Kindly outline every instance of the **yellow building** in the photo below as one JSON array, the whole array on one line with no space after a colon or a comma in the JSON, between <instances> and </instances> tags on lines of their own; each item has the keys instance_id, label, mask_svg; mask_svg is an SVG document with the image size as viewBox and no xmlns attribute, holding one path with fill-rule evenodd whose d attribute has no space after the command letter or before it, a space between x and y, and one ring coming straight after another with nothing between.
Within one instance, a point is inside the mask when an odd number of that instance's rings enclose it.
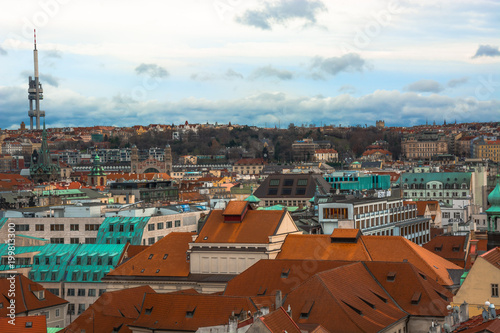
<instances>
[{"instance_id":1,"label":"yellow building","mask_svg":"<svg viewBox=\"0 0 500 333\"><path fill-rule=\"evenodd\" d=\"M476 158L487 159L496 162L500 162L500 140L492 141L486 141L482 140L474 144L474 157Z\"/></svg>"},{"instance_id":2,"label":"yellow building","mask_svg":"<svg viewBox=\"0 0 500 333\"><path fill-rule=\"evenodd\" d=\"M453 300L452 305L460 306L465 300L469 305L469 316L475 316L481 314L485 306L485 302L488 301L496 306L500 305L499 291L500 277L500 248L497 247L478 257L475 262Z\"/></svg>"}]
</instances>

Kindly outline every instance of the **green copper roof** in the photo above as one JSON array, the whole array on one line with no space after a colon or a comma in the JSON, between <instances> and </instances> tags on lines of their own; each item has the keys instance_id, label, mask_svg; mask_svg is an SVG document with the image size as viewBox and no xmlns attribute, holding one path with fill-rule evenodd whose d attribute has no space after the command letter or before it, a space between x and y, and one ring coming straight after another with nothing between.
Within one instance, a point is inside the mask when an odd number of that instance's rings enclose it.
<instances>
[{"instance_id":1,"label":"green copper roof","mask_svg":"<svg viewBox=\"0 0 500 333\"><path fill-rule=\"evenodd\" d=\"M32 239L44 241L48 241L47 239L31 236L19 234L16 234L17 237L20 237Z\"/></svg>"},{"instance_id":2,"label":"green copper roof","mask_svg":"<svg viewBox=\"0 0 500 333\"><path fill-rule=\"evenodd\" d=\"M460 189L463 182L468 186L470 185L471 177L471 172L433 172L431 173L406 173L402 174L400 179L402 183L410 184L417 183L415 184L426 183L432 181L436 181L445 184L458 184L458 188Z\"/></svg>"},{"instance_id":3,"label":"green copper roof","mask_svg":"<svg viewBox=\"0 0 500 333\"><path fill-rule=\"evenodd\" d=\"M493 190L488 196L488 201L491 205L490 209L487 210L487 212L494 207L499 209L500 211L500 175L497 175L497 184L496 186Z\"/></svg>"},{"instance_id":4,"label":"green copper roof","mask_svg":"<svg viewBox=\"0 0 500 333\"><path fill-rule=\"evenodd\" d=\"M259 203L261 200L254 195L253 194L249 196L245 199L243 200L251 203Z\"/></svg>"},{"instance_id":5,"label":"green copper roof","mask_svg":"<svg viewBox=\"0 0 500 333\"><path fill-rule=\"evenodd\" d=\"M99 228L97 236L97 243L104 244L124 244L128 242L132 245L141 245L141 242L144 229L149 221L150 217L107 217L102 223Z\"/></svg>"},{"instance_id":6,"label":"green copper roof","mask_svg":"<svg viewBox=\"0 0 500 333\"><path fill-rule=\"evenodd\" d=\"M8 218L0 218L0 230L6 222L7 222Z\"/></svg>"},{"instance_id":7,"label":"green copper roof","mask_svg":"<svg viewBox=\"0 0 500 333\"><path fill-rule=\"evenodd\" d=\"M125 244L47 244L42 246L16 247L16 254L35 252L39 252L34 257L34 262L29 265L17 265L16 268L27 267L31 267L29 274L29 278L36 282L100 282L101 278L118 265L118 262L125 248ZM0 246L0 255L4 256L9 252L5 243ZM0 265L0 270L8 270L7 265Z\"/></svg>"},{"instance_id":8,"label":"green copper roof","mask_svg":"<svg viewBox=\"0 0 500 333\"><path fill-rule=\"evenodd\" d=\"M64 329L65 328L57 328L47 327L47 333L56 333Z\"/></svg>"},{"instance_id":9,"label":"green copper roof","mask_svg":"<svg viewBox=\"0 0 500 333\"><path fill-rule=\"evenodd\" d=\"M267 207L260 207L256 209L259 210L282 210L286 208L288 211L293 212L299 209L298 207L289 207L278 204L278 205L271 206Z\"/></svg>"}]
</instances>

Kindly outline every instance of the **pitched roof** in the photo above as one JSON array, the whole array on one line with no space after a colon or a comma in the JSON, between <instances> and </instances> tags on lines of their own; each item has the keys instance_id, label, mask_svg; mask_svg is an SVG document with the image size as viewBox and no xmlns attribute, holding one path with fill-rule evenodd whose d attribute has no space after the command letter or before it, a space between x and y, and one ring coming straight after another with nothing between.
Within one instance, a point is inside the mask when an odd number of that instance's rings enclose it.
<instances>
[{"instance_id":1,"label":"pitched roof","mask_svg":"<svg viewBox=\"0 0 500 333\"><path fill-rule=\"evenodd\" d=\"M444 317L449 314L446 307L453 298L453 293L452 293L419 270L415 266L408 262L365 262L365 266L377 280L388 294L390 294L396 303L405 311L412 315L419 316ZM391 274L393 278L389 278Z\"/></svg>"},{"instance_id":2,"label":"pitched roof","mask_svg":"<svg viewBox=\"0 0 500 333\"><path fill-rule=\"evenodd\" d=\"M265 244L269 243L269 237L275 234L287 212L285 211L248 210L245 214L242 221L237 223L231 222L224 222L223 210L212 210L198 236L195 243L250 243Z\"/></svg>"},{"instance_id":3,"label":"pitched roof","mask_svg":"<svg viewBox=\"0 0 500 333\"><path fill-rule=\"evenodd\" d=\"M331 242L331 235L294 235L292 234L287 236L280 252L277 257L279 259L303 259L326 260L371 261L391 261L396 262L406 260L410 262L432 279L437 280L442 285L455 285L449 274L447 269L461 269L460 267L446 260L400 236L360 236L356 243Z\"/></svg>"},{"instance_id":4,"label":"pitched roof","mask_svg":"<svg viewBox=\"0 0 500 333\"><path fill-rule=\"evenodd\" d=\"M192 240L193 233L182 232L182 233L173 232L167 235L158 241L112 271L104 278L104 280L127 276L132 277L185 277L189 275L190 270L189 263L186 259L186 255L189 245Z\"/></svg>"},{"instance_id":5,"label":"pitched roof","mask_svg":"<svg viewBox=\"0 0 500 333\"><path fill-rule=\"evenodd\" d=\"M500 268L500 247L496 247L485 253L480 256L481 257L497 268Z\"/></svg>"},{"instance_id":6,"label":"pitched roof","mask_svg":"<svg viewBox=\"0 0 500 333\"><path fill-rule=\"evenodd\" d=\"M227 324L229 318L233 313L237 315L241 313L254 312L258 309L250 297L241 297L199 294L186 294L170 293L168 294L146 294L140 316L129 326L159 330L195 331L200 327L206 327Z\"/></svg>"},{"instance_id":7,"label":"pitched roof","mask_svg":"<svg viewBox=\"0 0 500 333\"><path fill-rule=\"evenodd\" d=\"M284 332L293 333L301 333L300 329L290 316L288 314L282 307L258 319L268 328L270 332L275 333L280 333Z\"/></svg>"},{"instance_id":8,"label":"pitched roof","mask_svg":"<svg viewBox=\"0 0 500 333\"><path fill-rule=\"evenodd\" d=\"M322 175L316 174L270 174L264 181L255 191L254 195L261 199L266 198L301 198L308 199L314 197L317 190L322 194L326 194L330 192L331 186L323 177Z\"/></svg>"},{"instance_id":9,"label":"pitched roof","mask_svg":"<svg viewBox=\"0 0 500 333\"><path fill-rule=\"evenodd\" d=\"M283 295L288 293L294 288L307 279L317 273L353 263L349 261L317 260L307 260L274 259L270 260L260 260L229 281L225 288L224 295L245 296L268 295L275 295L279 289Z\"/></svg>"},{"instance_id":10,"label":"pitched roof","mask_svg":"<svg viewBox=\"0 0 500 333\"><path fill-rule=\"evenodd\" d=\"M0 309L0 317L6 317L10 310L6 308L8 307L10 299L14 299L16 306L15 308L16 314L34 310L47 308L67 303L69 302L53 294L44 288L41 284L34 282L23 275L17 274L15 277L15 288L16 292L14 296L10 295L9 296L10 282L7 278L0 278L0 292L1 296L0 301L2 305ZM44 290L44 298L39 298L35 295L34 291L41 291Z\"/></svg>"},{"instance_id":11,"label":"pitched roof","mask_svg":"<svg viewBox=\"0 0 500 333\"><path fill-rule=\"evenodd\" d=\"M465 266L467 250L467 236L456 236L440 235L432 239L427 243L423 245L424 248L452 262L461 267Z\"/></svg>"},{"instance_id":12,"label":"pitched roof","mask_svg":"<svg viewBox=\"0 0 500 333\"><path fill-rule=\"evenodd\" d=\"M46 318L45 316L31 316L21 317L19 316L15 318L15 326L8 322L12 319L8 317L0 318L0 332L5 333L47 333Z\"/></svg>"},{"instance_id":13,"label":"pitched roof","mask_svg":"<svg viewBox=\"0 0 500 333\"><path fill-rule=\"evenodd\" d=\"M94 332L94 328L98 327L100 332L108 332L127 333L132 332L127 325L132 323L138 316L146 293L150 295L155 292L151 287L146 286L139 287L104 293L68 326L62 332L79 332L84 329L87 332Z\"/></svg>"},{"instance_id":14,"label":"pitched roof","mask_svg":"<svg viewBox=\"0 0 500 333\"><path fill-rule=\"evenodd\" d=\"M223 215L241 215L248 206L248 202L242 201L229 201L227 205L223 212Z\"/></svg>"},{"instance_id":15,"label":"pitched roof","mask_svg":"<svg viewBox=\"0 0 500 333\"><path fill-rule=\"evenodd\" d=\"M287 295L284 305L284 309L290 304L292 311L292 317L297 324L306 323L319 323L329 331L342 332L377 332L407 316L407 314L398 307L391 298L373 278L362 263L354 263L317 274L306 281Z\"/></svg>"},{"instance_id":16,"label":"pitched roof","mask_svg":"<svg viewBox=\"0 0 500 333\"><path fill-rule=\"evenodd\" d=\"M484 321L482 315L478 315L471 318L467 321L462 323L457 327L453 331L453 333L457 332L464 333L475 333L492 332L490 333L496 332L500 332L500 319L498 318L499 310L496 310L497 318L492 320Z\"/></svg>"},{"instance_id":17,"label":"pitched roof","mask_svg":"<svg viewBox=\"0 0 500 333\"><path fill-rule=\"evenodd\" d=\"M268 163L263 160L265 159L259 158L248 158L244 159L241 159L236 162L235 165L263 165Z\"/></svg>"}]
</instances>

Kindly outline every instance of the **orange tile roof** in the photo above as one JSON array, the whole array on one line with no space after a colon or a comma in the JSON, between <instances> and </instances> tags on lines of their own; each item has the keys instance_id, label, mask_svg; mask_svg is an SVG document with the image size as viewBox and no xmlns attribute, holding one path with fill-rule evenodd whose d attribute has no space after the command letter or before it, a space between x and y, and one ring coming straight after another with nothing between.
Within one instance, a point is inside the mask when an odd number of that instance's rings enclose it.
<instances>
[{"instance_id":1,"label":"orange tile roof","mask_svg":"<svg viewBox=\"0 0 500 333\"><path fill-rule=\"evenodd\" d=\"M481 257L497 268L500 268L500 247L496 247L485 253L480 256Z\"/></svg>"},{"instance_id":2,"label":"orange tile roof","mask_svg":"<svg viewBox=\"0 0 500 333\"><path fill-rule=\"evenodd\" d=\"M282 210L271 211L259 210L248 210L241 222L224 222L223 210L212 210L198 236L195 243L250 243L265 244L269 243L269 237L275 234L282 220L288 212Z\"/></svg>"},{"instance_id":3,"label":"orange tile roof","mask_svg":"<svg viewBox=\"0 0 500 333\"><path fill-rule=\"evenodd\" d=\"M224 295L245 296L255 296L260 294L268 296L275 295L278 290L282 291L282 296L286 294L316 273L353 263L349 261L317 260L288 260L272 259L270 260L261 260L256 263L229 281L225 288Z\"/></svg>"},{"instance_id":4,"label":"orange tile roof","mask_svg":"<svg viewBox=\"0 0 500 333\"><path fill-rule=\"evenodd\" d=\"M47 308L67 303L69 302L53 294L49 291L45 290L45 298L40 300L35 295L32 291L37 291L44 290L43 286L41 284L34 282L23 275L19 274L15 276L15 288L16 292L14 297L9 296L10 282L7 278L0 278L0 295L1 293L0 303L2 306L0 309L0 317L6 317L10 310L7 308L9 299L14 299L16 306L16 314L34 310Z\"/></svg>"},{"instance_id":5,"label":"orange tile roof","mask_svg":"<svg viewBox=\"0 0 500 333\"><path fill-rule=\"evenodd\" d=\"M349 238L357 238L359 235L360 237L360 230L358 229L350 229L336 228L331 235L331 238L338 238L342 239Z\"/></svg>"},{"instance_id":6,"label":"orange tile roof","mask_svg":"<svg viewBox=\"0 0 500 333\"><path fill-rule=\"evenodd\" d=\"M234 313L236 315L250 311L253 313L258 309L249 297L239 297L201 294L196 295L190 294L171 294L146 294L140 315L135 322L130 325L131 327L146 328L153 330L195 331L200 327L205 327L221 325L227 325L229 317Z\"/></svg>"},{"instance_id":7,"label":"orange tile roof","mask_svg":"<svg viewBox=\"0 0 500 333\"><path fill-rule=\"evenodd\" d=\"M21 317L17 316L14 321L15 326L8 322L12 319L8 317L0 318L0 332L5 333L47 333L46 318L45 316L31 316ZM27 327L26 323L31 323L31 326Z\"/></svg>"},{"instance_id":8,"label":"orange tile roof","mask_svg":"<svg viewBox=\"0 0 500 333\"><path fill-rule=\"evenodd\" d=\"M0 176L0 189L7 190L26 188L33 186L33 183L28 179L18 174L11 174L1 173Z\"/></svg>"},{"instance_id":9,"label":"orange tile roof","mask_svg":"<svg viewBox=\"0 0 500 333\"><path fill-rule=\"evenodd\" d=\"M428 277L409 262L377 262L365 262L365 265L371 273L388 293L403 310L415 316L444 317L449 314L446 308L453 298L453 294L434 280ZM412 299L417 292L420 296L418 304L412 304ZM395 273L393 281L389 281L387 277L391 273ZM448 299L447 301L443 297Z\"/></svg>"},{"instance_id":10,"label":"orange tile roof","mask_svg":"<svg viewBox=\"0 0 500 333\"><path fill-rule=\"evenodd\" d=\"M150 295L155 292L151 287L146 286L139 287L104 293L103 295L80 315L68 326L63 330L59 332L63 333L78 332L85 330L87 332L94 332L94 328L98 328L99 332L107 332L130 333L132 332L127 325L132 323L139 315L142 303L146 294Z\"/></svg>"},{"instance_id":11,"label":"orange tile roof","mask_svg":"<svg viewBox=\"0 0 500 333\"><path fill-rule=\"evenodd\" d=\"M379 153L383 155L392 155L392 153L386 150L382 149L370 149L372 150L368 150L364 152L363 152L362 156L367 156L372 155L376 153Z\"/></svg>"},{"instance_id":12,"label":"orange tile roof","mask_svg":"<svg viewBox=\"0 0 500 333\"><path fill-rule=\"evenodd\" d=\"M329 154L330 152L330 154L334 153L332 154L339 153L334 149L316 149L315 152L315 154Z\"/></svg>"},{"instance_id":13,"label":"orange tile roof","mask_svg":"<svg viewBox=\"0 0 500 333\"><path fill-rule=\"evenodd\" d=\"M449 236L441 235L432 239L427 243L423 245L423 249L424 248L435 254L452 262L461 267L465 267L466 260L467 246L466 242L467 238L466 236Z\"/></svg>"},{"instance_id":14,"label":"orange tile roof","mask_svg":"<svg viewBox=\"0 0 500 333\"><path fill-rule=\"evenodd\" d=\"M269 332L276 333L281 333L285 332L290 333L301 333L300 329L290 316L288 314L282 307L258 319L268 328Z\"/></svg>"},{"instance_id":15,"label":"orange tile roof","mask_svg":"<svg viewBox=\"0 0 500 333\"><path fill-rule=\"evenodd\" d=\"M192 240L193 233L182 232L182 233L173 232L167 235L146 249L136 255L106 275L105 280L117 277L123 278L125 276L132 277L186 277L190 274L189 262L186 260L189 244Z\"/></svg>"},{"instance_id":16,"label":"orange tile roof","mask_svg":"<svg viewBox=\"0 0 500 333\"><path fill-rule=\"evenodd\" d=\"M236 162L235 165L263 165L268 163L263 160L265 159L259 158L249 158L245 159L241 159Z\"/></svg>"},{"instance_id":17,"label":"orange tile roof","mask_svg":"<svg viewBox=\"0 0 500 333\"><path fill-rule=\"evenodd\" d=\"M168 180L172 178L166 173L145 173L141 174L131 173L110 173L106 175L108 181L109 180L113 181L128 180L150 180L159 179Z\"/></svg>"},{"instance_id":18,"label":"orange tile roof","mask_svg":"<svg viewBox=\"0 0 500 333\"><path fill-rule=\"evenodd\" d=\"M317 274L300 285L287 295L283 308L291 307L293 320L298 324L307 323L321 324L327 330L337 332L377 332L399 321L407 316L405 312L399 309L391 298L373 278L362 263L354 263Z\"/></svg>"},{"instance_id":19,"label":"orange tile roof","mask_svg":"<svg viewBox=\"0 0 500 333\"><path fill-rule=\"evenodd\" d=\"M410 262L427 275L436 280L442 285L452 285L454 284L446 269L460 269L462 268L446 260L400 236L361 236L356 243L332 243L329 235L293 235L288 235L277 257L279 259L301 259L324 260L372 261L394 261L396 262L406 260Z\"/></svg>"},{"instance_id":20,"label":"orange tile roof","mask_svg":"<svg viewBox=\"0 0 500 333\"><path fill-rule=\"evenodd\" d=\"M244 201L230 201L227 205L223 212L223 215L240 215L244 212L247 207L251 207L248 202Z\"/></svg>"}]
</instances>

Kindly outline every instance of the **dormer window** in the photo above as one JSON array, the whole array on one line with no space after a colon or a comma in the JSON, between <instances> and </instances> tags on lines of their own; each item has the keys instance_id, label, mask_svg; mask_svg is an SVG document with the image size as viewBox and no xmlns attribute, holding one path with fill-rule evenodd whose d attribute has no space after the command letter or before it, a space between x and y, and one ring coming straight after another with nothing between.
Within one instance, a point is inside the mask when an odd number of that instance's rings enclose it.
<instances>
[{"instance_id":1,"label":"dormer window","mask_svg":"<svg viewBox=\"0 0 500 333\"><path fill-rule=\"evenodd\" d=\"M153 308L152 306L151 308L149 308L145 309L145 314L147 315L151 315Z\"/></svg>"},{"instance_id":2,"label":"dormer window","mask_svg":"<svg viewBox=\"0 0 500 333\"><path fill-rule=\"evenodd\" d=\"M314 304L314 301L310 300L308 300L304 305L301 310L300 315L300 319L305 319L309 318L312 308Z\"/></svg>"},{"instance_id":3,"label":"dormer window","mask_svg":"<svg viewBox=\"0 0 500 333\"><path fill-rule=\"evenodd\" d=\"M389 272L387 276L387 281L389 282L393 282L395 281L396 273L397 272Z\"/></svg>"},{"instance_id":4,"label":"dormer window","mask_svg":"<svg viewBox=\"0 0 500 333\"><path fill-rule=\"evenodd\" d=\"M196 306L188 306L187 310L186 311L186 318L193 318L196 308Z\"/></svg>"}]
</instances>

